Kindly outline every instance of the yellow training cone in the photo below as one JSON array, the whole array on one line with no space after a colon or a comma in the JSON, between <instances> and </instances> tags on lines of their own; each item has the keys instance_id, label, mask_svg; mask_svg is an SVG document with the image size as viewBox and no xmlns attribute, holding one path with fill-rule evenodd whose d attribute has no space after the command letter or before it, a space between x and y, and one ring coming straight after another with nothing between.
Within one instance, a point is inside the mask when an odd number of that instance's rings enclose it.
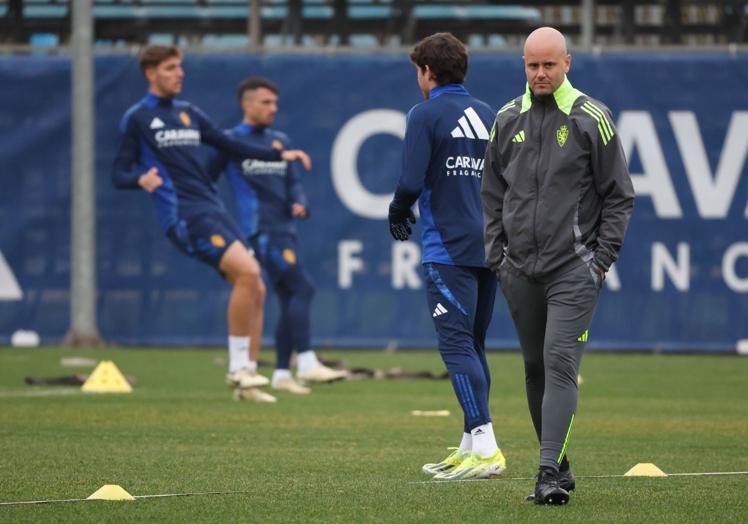
<instances>
[{"instance_id":1,"label":"yellow training cone","mask_svg":"<svg viewBox=\"0 0 748 524\"><path fill-rule=\"evenodd\" d=\"M624 476L656 477L665 477L668 475L664 472L653 463L639 463L626 472Z\"/></svg>"},{"instance_id":2,"label":"yellow training cone","mask_svg":"<svg viewBox=\"0 0 748 524\"><path fill-rule=\"evenodd\" d=\"M103 486L87 498L87 500L103 500L122 501L124 500L131 501L135 500L133 496L128 493L128 492L118 485L113 485L109 484Z\"/></svg>"},{"instance_id":3,"label":"yellow training cone","mask_svg":"<svg viewBox=\"0 0 748 524\"><path fill-rule=\"evenodd\" d=\"M87 393L128 393L132 392L132 388L116 365L111 361L101 361L80 389Z\"/></svg>"}]
</instances>

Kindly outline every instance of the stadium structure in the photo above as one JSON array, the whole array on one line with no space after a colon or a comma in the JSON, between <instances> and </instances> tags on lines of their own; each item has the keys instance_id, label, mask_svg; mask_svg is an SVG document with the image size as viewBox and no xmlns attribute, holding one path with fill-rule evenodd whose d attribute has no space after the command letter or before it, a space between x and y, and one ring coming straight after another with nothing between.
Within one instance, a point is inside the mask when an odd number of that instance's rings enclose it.
<instances>
[{"instance_id":1,"label":"stadium structure","mask_svg":"<svg viewBox=\"0 0 748 524\"><path fill-rule=\"evenodd\" d=\"M168 41L185 46L274 48L279 47L327 48L350 47L368 49L407 46L432 33L447 29L474 48L499 49L518 46L528 31L541 25L552 25L565 33L576 46L712 46L748 42L748 3L740 0L659 0L641 1L583 0L576 2L561 0L540 0L520 4L506 1L331 0L93 0L94 37L98 45L116 46ZM0 42L7 44L32 44L51 47L68 44L71 32L70 18L74 0L3 0L0 4Z\"/></svg>"}]
</instances>

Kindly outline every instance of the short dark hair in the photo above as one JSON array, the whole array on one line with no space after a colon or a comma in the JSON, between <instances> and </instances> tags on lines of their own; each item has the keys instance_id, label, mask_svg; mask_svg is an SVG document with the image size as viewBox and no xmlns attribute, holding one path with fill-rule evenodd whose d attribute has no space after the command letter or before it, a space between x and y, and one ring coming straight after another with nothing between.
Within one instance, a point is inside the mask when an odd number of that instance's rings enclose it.
<instances>
[{"instance_id":1,"label":"short dark hair","mask_svg":"<svg viewBox=\"0 0 748 524\"><path fill-rule=\"evenodd\" d=\"M270 80L263 77L252 77L246 79L240 83L237 94L240 103L246 91L253 91L259 88L265 88L277 95L278 93L278 87Z\"/></svg>"},{"instance_id":2,"label":"short dark hair","mask_svg":"<svg viewBox=\"0 0 748 524\"><path fill-rule=\"evenodd\" d=\"M156 67L167 59L174 57L181 57L183 52L176 46L171 45L153 44L145 47L139 56L139 64L140 68L143 73L149 68Z\"/></svg>"},{"instance_id":3,"label":"short dark hair","mask_svg":"<svg viewBox=\"0 0 748 524\"><path fill-rule=\"evenodd\" d=\"M464 82L468 66L468 53L464 44L452 34L447 32L441 32L427 37L417 43L410 54L410 60L423 71L428 64L437 84L442 85L453 83L460 84Z\"/></svg>"}]
</instances>

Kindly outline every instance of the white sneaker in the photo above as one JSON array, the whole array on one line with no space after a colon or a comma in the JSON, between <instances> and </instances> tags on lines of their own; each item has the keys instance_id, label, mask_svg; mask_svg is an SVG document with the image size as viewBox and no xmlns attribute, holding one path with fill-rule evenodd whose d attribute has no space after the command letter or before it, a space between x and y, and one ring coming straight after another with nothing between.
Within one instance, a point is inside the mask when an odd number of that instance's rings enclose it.
<instances>
[{"instance_id":1,"label":"white sneaker","mask_svg":"<svg viewBox=\"0 0 748 524\"><path fill-rule=\"evenodd\" d=\"M234 391L234 400L252 400L256 402L274 403L277 402L277 398L265 392L258 388L248 388L242 389L237 387Z\"/></svg>"},{"instance_id":2,"label":"white sneaker","mask_svg":"<svg viewBox=\"0 0 748 524\"><path fill-rule=\"evenodd\" d=\"M267 378L252 371L247 368L242 368L232 373L227 373L226 378L226 383L232 387L245 389L265 386L269 384L269 380Z\"/></svg>"},{"instance_id":3,"label":"white sneaker","mask_svg":"<svg viewBox=\"0 0 748 524\"><path fill-rule=\"evenodd\" d=\"M294 379L290 377L272 381L272 389L282 391L286 391L293 394L306 395L311 393L311 389L307 387L301 385L297 383Z\"/></svg>"},{"instance_id":4,"label":"white sneaker","mask_svg":"<svg viewBox=\"0 0 748 524\"><path fill-rule=\"evenodd\" d=\"M311 383L329 383L345 379L347 376L347 371L343 370L334 370L321 364L318 364L313 367L304 371L297 372L297 378L302 384Z\"/></svg>"}]
</instances>

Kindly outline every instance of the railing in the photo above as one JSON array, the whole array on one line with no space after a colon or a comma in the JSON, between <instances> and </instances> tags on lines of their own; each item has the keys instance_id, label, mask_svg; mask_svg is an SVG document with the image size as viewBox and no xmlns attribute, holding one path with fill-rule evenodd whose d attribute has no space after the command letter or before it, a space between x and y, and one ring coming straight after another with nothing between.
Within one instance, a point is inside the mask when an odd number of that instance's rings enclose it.
<instances>
[{"instance_id":1,"label":"railing","mask_svg":"<svg viewBox=\"0 0 748 524\"><path fill-rule=\"evenodd\" d=\"M708 46L748 42L747 3L743 0L712 2L701 0L658 0L617 2L610 0L541 0L516 4L506 1L340 0L96 0L93 4L95 38L100 45L124 45L128 43L146 43L158 39L189 45L244 47L281 47L296 46L310 48L364 47L407 47L422 37L440 30L451 31L474 47L517 48L531 29L542 25L553 25L563 31L577 48L590 49L594 46L627 45L643 46L672 45ZM2 0L0 4L0 43L31 43L35 35L49 35L48 42L54 45L66 45L70 38L70 0Z\"/></svg>"}]
</instances>

